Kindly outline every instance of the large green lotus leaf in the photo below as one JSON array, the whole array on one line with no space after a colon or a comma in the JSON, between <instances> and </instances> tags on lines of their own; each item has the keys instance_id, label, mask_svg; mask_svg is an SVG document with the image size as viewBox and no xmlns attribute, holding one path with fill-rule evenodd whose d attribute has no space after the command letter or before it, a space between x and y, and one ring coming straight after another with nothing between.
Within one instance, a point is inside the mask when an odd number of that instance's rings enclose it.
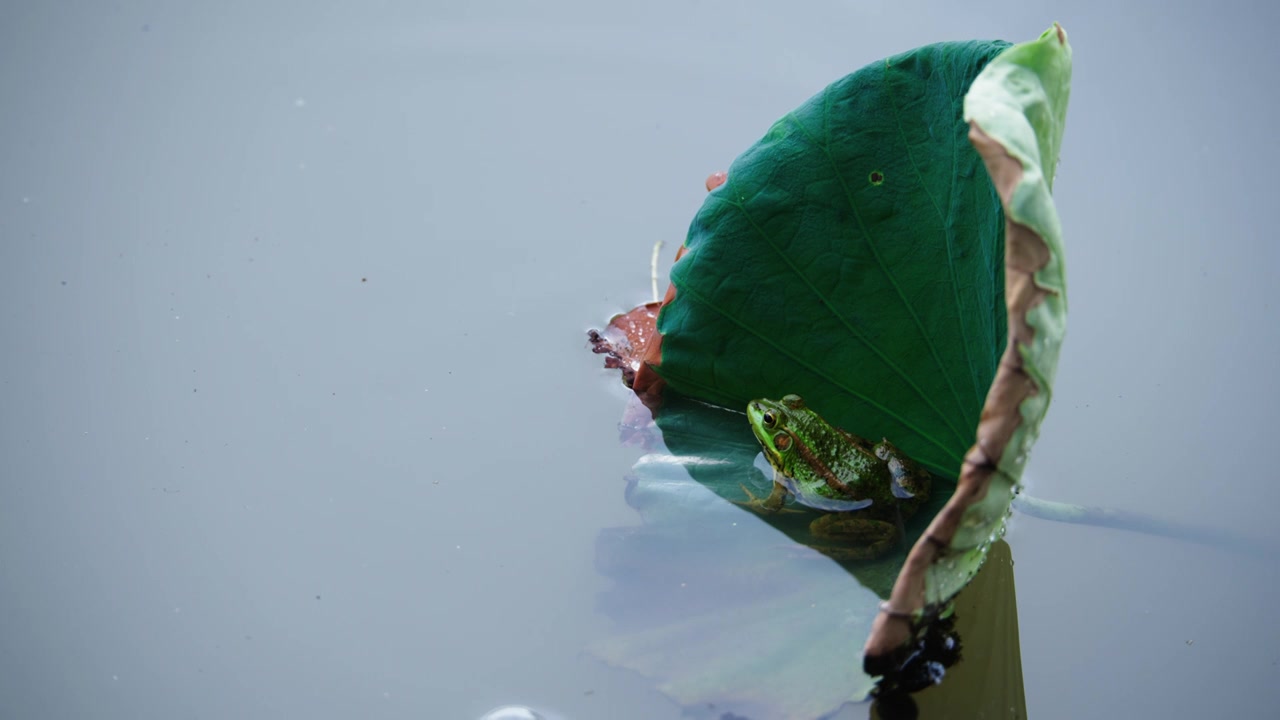
<instances>
[{"instance_id":1,"label":"large green lotus leaf","mask_svg":"<svg viewBox=\"0 0 1280 720\"><path fill-rule=\"evenodd\" d=\"M1001 42L942 43L892 57L838 81L782 120L730 167L727 183L712 191L691 226L684 256L672 270L672 291L657 320L661 350L648 356L649 363L673 391L738 408L753 397L798 393L830 421L865 437L887 437L943 477L959 477L956 492L911 551L867 643L867 657L882 657L909 638L904 620L943 605L974 576L1002 525L1048 402L1065 322L1065 291L1058 221L1050 190L1063 132L1070 76L1070 48L1057 25L1036 40L1013 47Z\"/></svg>"},{"instance_id":2,"label":"large green lotus leaf","mask_svg":"<svg viewBox=\"0 0 1280 720\"><path fill-rule=\"evenodd\" d=\"M729 168L727 182L710 193L689 230L684 257L672 268L673 297L657 319L662 341L657 373L677 392L738 408L753 397L798 393L830 421L860 435L887 438L943 476L954 477L969 446L1005 341L1006 325L1003 297L1003 218L999 198L967 136L968 126L961 116L963 99L977 73L1010 44L996 40L931 45L880 61L839 80L778 122Z\"/></svg>"}]
</instances>

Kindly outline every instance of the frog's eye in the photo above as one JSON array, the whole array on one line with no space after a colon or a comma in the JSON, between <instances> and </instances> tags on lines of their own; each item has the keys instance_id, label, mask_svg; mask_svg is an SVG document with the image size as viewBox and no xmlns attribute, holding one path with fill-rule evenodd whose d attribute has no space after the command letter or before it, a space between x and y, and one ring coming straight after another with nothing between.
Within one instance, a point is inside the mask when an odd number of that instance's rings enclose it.
<instances>
[{"instance_id":1,"label":"frog's eye","mask_svg":"<svg viewBox=\"0 0 1280 720\"><path fill-rule=\"evenodd\" d=\"M784 432L777 435L774 439L774 447L780 452L786 452L792 443L792 437L788 434Z\"/></svg>"},{"instance_id":2,"label":"frog's eye","mask_svg":"<svg viewBox=\"0 0 1280 720\"><path fill-rule=\"evenodd\" d=\"M771 428L775 426L777 419L775 415L772 411L766 411L762 417L762 422L766 427Z\"/></svg>"}]
</instances>

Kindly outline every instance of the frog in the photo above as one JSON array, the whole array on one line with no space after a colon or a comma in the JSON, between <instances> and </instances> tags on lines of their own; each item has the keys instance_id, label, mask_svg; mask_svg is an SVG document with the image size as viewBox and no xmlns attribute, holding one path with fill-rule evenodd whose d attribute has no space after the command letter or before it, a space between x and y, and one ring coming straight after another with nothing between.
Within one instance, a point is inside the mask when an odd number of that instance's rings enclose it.
<instances>
[{"instance_id":1,"label":"frog","mask_svg":"<svg viewBox=\"0 0 1280 720\"><path fill-rule=\"evenodd\" d=\"M809 524L810 534L821 543L814 548L839 560L873 560L886 554L896 546L902 534L901 523L929 499L932 475L885 438L875 443L828 423L796 394L789 394L778 400L760 398L748 402L747 414L752 429L775 473L770 496L758 499L743 485L750 500L743 504L763 514L783 511L788 498L826 513Z\"/></svg>"}]
</instances>

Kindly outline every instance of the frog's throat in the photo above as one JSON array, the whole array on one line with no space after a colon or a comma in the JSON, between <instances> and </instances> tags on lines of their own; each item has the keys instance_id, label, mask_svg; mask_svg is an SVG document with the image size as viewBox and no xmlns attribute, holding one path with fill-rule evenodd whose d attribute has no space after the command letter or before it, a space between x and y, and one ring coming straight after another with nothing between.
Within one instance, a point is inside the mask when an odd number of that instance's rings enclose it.
<instances>
[{"instance_id":1,"label":"frog's throat","mask_svg":"<svg viewBox=\"0 0 1280 720\"><path fill-rule=\"evenodd\" d=\"M787 475L787 469L780 453L768 445L762 445L763 449L764 455L769 464L774 470L783 475Z\"/></svg>"},{"instance_id":2,"label":"frog's throat","mask_svg":"<svg viewBox=\"0 0 1280 720\"><path fill-rule=\"evenodd\" d=\"M796 437L794 445L800 455L803 462L831 488L839 493L847 495L849 491L848 485L841 481L825 461L816 454L805 444Z\"/></svg>"}]
</instances>

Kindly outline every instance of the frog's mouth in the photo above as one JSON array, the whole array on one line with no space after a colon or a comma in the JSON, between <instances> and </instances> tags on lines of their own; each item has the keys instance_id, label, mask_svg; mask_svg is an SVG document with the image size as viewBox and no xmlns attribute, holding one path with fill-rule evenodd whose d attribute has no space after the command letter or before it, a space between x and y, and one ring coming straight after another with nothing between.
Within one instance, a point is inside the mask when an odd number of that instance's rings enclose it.
<instances>
[{"instance_id":1,"label":"frog's mouth","mask_svg":"<svg viewBox=\"0 0 1280 720\"><path fill-rule=\"evenodd\" d=\"M785 472L781 451L775 446L774 437L753 427L754 434L761 447L762 452L765 458L774 469L781 473Z\"/></svg>"},{"instance_id":2,"label":"frog's mouth","mask_svg":"<svg viewBox=\"0 0 1280 720\"><path fill-rule=\"evenodd\" d=\"M748 404L747 413L750 426L757 440L763 447L768 448L769 444L768 437L763 434L762 423L762 419L766 409L757 401L753 401Z\"/></svg>"},{"instance_id":3,"label":"frog's mouth","mask_svg":"<svg viewBox=\"0 0 1280 720\"><path fill-rule=\"evenodd\" d=\"M753 401L748 404L747 413L753 434L761 447L763 454L771 467L780 473L785 473L781 450L779 449L777 438L782 437L788 444L795 440L785 432L772 432L763 426L763 416L770 410L757 401Z\"/></svg>"}]
</instances>

